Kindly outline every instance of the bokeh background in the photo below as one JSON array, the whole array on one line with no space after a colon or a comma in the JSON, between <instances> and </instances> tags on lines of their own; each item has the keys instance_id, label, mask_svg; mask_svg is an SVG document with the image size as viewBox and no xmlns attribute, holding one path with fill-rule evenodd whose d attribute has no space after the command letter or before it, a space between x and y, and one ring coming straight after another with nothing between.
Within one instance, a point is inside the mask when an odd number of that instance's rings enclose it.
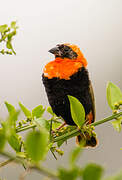
<instances>
[{"instance_id":1,"label":"bokeh background","mask_svg":"<svg viewBox=\"0 0 122 180\"><path fill-rule=\"evenodd\" d=\"M38 0L32 1L26 0L16 1L18 0L5 1L1 1L0 6L0 24L9 23L14 20L17 20L19 28L18 33L13 43L17 54L16 56L4 56L0 55L0 117L3 118L7 117L7 112L5 108L4 101L6 100L14 105L18 108L18 101L24 103L27 107L31 109L40 104L48 106L48 103L43 84L42 83L41 76L44 65L49 61L54 59L53 55L49 54L48 50L59 43L73 43L78 45L81 49L88 62L88 68L93 85L96 99L97 121L111 114L111 112L107 104L106 97L106 85L108 81L111 81L117 85L122 89L122 14L122 0L66 0L59 1L55 0L44 0L46 1ZM82 156L78 162L81 166L89 162L95 162L105 166L107 175L112 174L122 168L122 152L120 149L122 146L122 133L118 133L114 131L110 123L102 125L95 128L99 139L99 146L95 149L85 149ZM50 168L55 168L58 166L67 166L68 162L68 156L70 151L75 145L75 139L71 139L68 144L63 146L64 156L60 158L60 156L57 162L50 153L47 160L44 164ZM8 180L16 180L23 171L23 167L13 164L7 166L0 169L0 177L5 178ZM35 172L27 176L26 180L30 180L34 179L39 180L40 176Z\"/></svg>"}]
</instances>

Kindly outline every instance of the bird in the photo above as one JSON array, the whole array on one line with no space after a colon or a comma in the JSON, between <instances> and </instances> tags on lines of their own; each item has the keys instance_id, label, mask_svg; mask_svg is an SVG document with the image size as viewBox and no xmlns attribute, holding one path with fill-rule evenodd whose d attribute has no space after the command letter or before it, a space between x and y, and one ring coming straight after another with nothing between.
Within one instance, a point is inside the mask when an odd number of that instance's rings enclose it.
<instances>
[{"instance_id":1,"label":"bird","mask_svg":"<svg viewBox=\"0 0 122 180\"><path fill-rule=\"evenodd\" d=\"M53 54L55 57L55 59L46 64L43 70L42 77L42 79L48 99L50 105L53 111L56 115L62 117L65 123L62 126L62 128L65 124L74 126L75 125L76 125L72 118L68 96L69 95L74 97L78 99L82 104L84 108L85 112L85 121L88 125L89 124L93 123L95 120L95 103L93 90L91 82L87 68L87 61L80 49L77 45L66 43L62 44L58 44L54 47L49 50L49 52ZM85 147L95 147L97 143L97 140L95 136L91 136L90 138L86 132L86 136ZM82 140L84 135L78 135L76 141L79 145Z\"/></svg>"}]
</instances>

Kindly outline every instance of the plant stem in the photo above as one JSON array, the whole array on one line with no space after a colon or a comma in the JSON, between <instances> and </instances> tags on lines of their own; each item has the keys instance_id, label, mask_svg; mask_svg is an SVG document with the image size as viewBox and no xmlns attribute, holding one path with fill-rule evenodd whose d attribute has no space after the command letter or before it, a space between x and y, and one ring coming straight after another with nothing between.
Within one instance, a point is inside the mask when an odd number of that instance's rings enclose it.
<instances>
[{"instance_id":1,"label":"plant stem","mask_svg":"<svg viewBox=\"0 0 122 180\"><path fill-rule=\"evenodd\" d=\"M118 112L120 113L113 114L113 115L103 119L103 120L98 121L91 124L92 126L96 126L104 123L115 119L121 116L122 116L122 112Z\"/></svg>"},{"instance_id":2,"label":"plant stem","mask_svg":"<svg viewBox=\"0 0 122 180\"><path fill-rule=\"evenodd\" d=\"M55 138L53 141L53 142L57 142L61 140L66 140L75 136L78 136L80 134L80 130L78 129L76 129L70 132Z\"/></svg>"},{"instance_id":3,"label":"plant stem","mask_svg":"<svg viewBox=\"0 0 122 180\"><path fill-rule=\"evenodd\" d=\"M54 142L59 142L57 141L68 139L72 137L77 136L80 134L80 130L78 129L76 129L70 132L55 138L53 141ZM119 117L120 116L122 116L122 112L115 114L113 114L113 115L98 121L93 123L87 126L97 126L106 122L110 121Z\"/></svg>"},{"instance_id":4,"label":"plant stem","mask_svg":"<svg viewBox=\"0 0 122 180\"><path fill-rule=\"evenodd\" d=\"M5 157L9 158L8 162L9 161L11 160L12 162L12 160L18 163L23 164L27 164L25 165L29 168L27 169L33 169L42 174L52 178L54 179L58 179L58 177L57 173L56 173L51 170L47 169L43 167L35 166L37 165L33 166L28 163L26 163L28 162L20 158L18 158L13 155L9 153L3 152L1 152L0 155L4 156Z\"/></svg>"},{"instance_id":5,"label":"plant stem","mask_svg":"<svg viewBox=\"0 0 122 180\"><path fill-rule=\"evenodd\" d=\"M55 138L53 141L53 142L57 142L61 140L69 139L70 138L76 136L80 134L80 130L78 129L76 129L70 132ZM108 117L98 121L91 124L89 125L92 126L97 126L104 123L115 119L119 117L120 116L122 116L122 112L121 112L114 114ZM17 134L19 132L20 132L30 129L36 127L36 124L32 124L34 125L30 125L20 128L16 129Z\"/></svg>"},{"instance_id":6,"label":"plant stem","mask_svg":"<svg viewBox=\"0 0 122 180\"><path fill-rule=\"evenodd\" d=\"M5 161L0 163L0 168L8 164L14 160L10 158L11 159L9 159Z\"/></svg>"},{"instance_id":7,"label":"plant stem","mask_svg":"<svg viewBox=\"0 0 122 180\"><path fill-rule=\"evenodd\" d=\"M37 127L36 126L36 124L31 124L33 125L24 126L26 127L17 128L16 131L17 133L23 131L33 128Z\"/></svg>"},{"instance_id":8,"label":"plant stem","mask_svg":"<svg viewBox=\"0 0 122 180\"><path fill-rule=\"evenodd\" d=\"M43 167L32 166L31 169L33 169L42 174L52 178L54 179L58 179L58 177L57 173L53 172L53 171Z\"/></svg>"}]
</instances>

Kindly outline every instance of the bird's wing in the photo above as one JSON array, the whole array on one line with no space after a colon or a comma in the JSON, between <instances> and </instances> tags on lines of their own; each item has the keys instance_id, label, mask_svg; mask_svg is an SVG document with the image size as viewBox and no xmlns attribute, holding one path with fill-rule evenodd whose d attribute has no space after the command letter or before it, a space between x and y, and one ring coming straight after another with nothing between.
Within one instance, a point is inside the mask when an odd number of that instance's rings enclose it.
<instances>
[{"instance_id":1,"label":"bird's wing","mask_svg":"<svg viewBox=\"0 0 122 180\"><path fill-rule=\"evenodd\" d=\"M89 88L91 96L92 102L92 108L93 106L92 110L93 118L92 122L94 122L96 117L96 112L95 105L95 101L93 89L91 82L90 83Z\"/></svg>"}]
</instances>

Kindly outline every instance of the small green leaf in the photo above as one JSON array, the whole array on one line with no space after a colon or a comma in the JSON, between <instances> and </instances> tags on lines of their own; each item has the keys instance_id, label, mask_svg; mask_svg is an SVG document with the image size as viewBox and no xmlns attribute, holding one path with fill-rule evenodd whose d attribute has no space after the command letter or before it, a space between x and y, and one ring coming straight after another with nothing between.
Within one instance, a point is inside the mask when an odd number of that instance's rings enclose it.
<instances>
[{"instance_id":1,"label":"small green leaf","mask_svg":"<svg viewBox=\"0 0 122 180\"><path fill-rule=\"evenodd\" d=\"M0 128L0 151L2 151L4 147L6 140L6 138L3 128Z\"/></svg>"},{"instance_id":2,"label":"small green leaf","mask_svg":"<svg viewBox=\"0 0 122 180\"><path fill-rule=\"evenodd\" d=\"M85 111L83 106L78 99L72 96L69 96L68 94L68 96L70 103L70 107L71 113L73 120L78 127L81 128L85 121Z\"/></svg>"},{"instance_id":3,"label":"small green leaf","mask_svg":"<svg viewBox=\"0 0 122 180\"><path fill-rule=\"evenodd\" d=\"M13 126L14 126L15 129L16 127L16 122L18 119L19 113L20 115L20 111L16 111L16 112L10 115L8 119L8 122L10 127Z\"/></svg>"},{"instance_id":4,"label":"small green leaf","mask_svg":"<svg viewBox=\"0 0 122 180\"><path fill-rule=\"evenodd\" d=\"M5 104L10 115L14 114L16 111L13 105L12 105L7 102L5 102Z\"/></svg>"},{"instance_id":5,"label":"small green leaf","mask_svg":"<svg viewBox=\"0 0 122 180\"><path fill-rule=\"evenodd\" d=\"M8 142L13 149L17 152L21 151L21 146L20 141L17 134L13 131L11 129L11 133L9 137L8 138Z\"/></svg>"},{"instance_id":6,"label":"small green leaf","mask_svg":"<svg viewBox=\"0 0 122 180\"><path fill-rule=\"evenodd\" d=\"M0 32L3 33L5 32L8 26L7 24L3 24L5 25L0 25Z\"/></svg>"},{"instance_id":7,"label":"small green leaf","mask_svg":"<svg viewBox=\"0 0 122 180\"><path fill-rule=\"evenodd\" d=\"M69 170L63 168L59 168L59 175L58 176L60 180L76 180L79 175L79 170L80 169L76 168Z\"/></svg>"},{"instance_id":8,"label":"small green leaf","mask_svg":"<svg viewBox=\"0 0 122 180\"><path fill-rule=\"evenodd\" d=\"M51 107L50 106L47 108L47 112L51 114L53 117L55 115L54 112L53 112Z\"/></svg>"},{"instance_id":9,"label":"small green leaf","mask_svg":"<svg viewBox=\"0 0 122 180\"><path fill-rule=\"evenodd\" d=\"M0 53L4 55L5 54L5 50L3 48L0 52Z\"/></svg>"},{"instance_id":10,"label":"small green leaf","mask_svg":"<svg viewBox=\"0 0 122 180\"><path fill-rule=\"evenodd\" d=\"M71 165L75 165L75 163L79 157L81 152L82 152L82 148L78 146L79 147L77 147L74 149L73 150L71 153L70 158L70 163Z\"/></svg>"},{"instance_id":11,"label":"small green leaf","mask_svg":"<svg viewBox=\"0 0 122 180\"><path fill-rule=\"evenodd\" d=\"M115 108L115 104L120 102L121 100L122 102L122 93L119 87L118 87L114 84L110 82L109 82L107 86L107 100L109 105L112 110L116 109Z\"/></svg>"},{"instance_id":12,"label":"small green leaf","mask_svg":"<svg viewBox=\"0 0 122 180\"><path fill-rule=\"evenodd\" d=\"M48 142L48 138L47 131L43 131L45 130L41 131L36 131L30 132L27 136L25 144L26 146L27 152L30 157L33 161L38 162L41 160L43 160L47 152Z\"/></svg>"},{"instance_id":13,"label":"small green leaf","mask_svg":"<svg viewBox=\"0 0 122 180\"><path fill-rule=\"evenodd\" d=\"M11 28L16 29L16 21L12 21L11 24Z\"/></svg>"},{"instance_id":14,"label":"small green leaf","mask_svg":"<svg viewBox=\"0 0 122 180\"><path fill-rule=\"evenodd\" d=\"M8 121L10 128L12 125L15 126L15 124L18 119L18 118L20 111L16 111L15 107L7 102L5 102L6 107L9 113L9 116Z\"/></svg>"},{"instance_id":15,"label":"small green leaf","mask_svg":"<svg viewBox=\"0 0 122 180\"><path fill-rule=\"evenodd\" d=\"M16 30L15 30L11 32L7 35L8 41L11 41L13 36L17 35L16 34Z\"/></svg>"},{"instance_id":16,"label":"small green leaf","mask_svg":"<svg viewBox=\"0 0 122 180\"><path fill-rule=\"evenodd\" d=\"M31 111L26 108L20 101L19 104L19 105L24 114L27 118L30 118L31 116Z\"/></svg>"},{"instance_id":17,"label":"small green leaf","mask_svg":"<svg viewBox=\"0 0 122 180\"><path fill-rule=\"evenodd\" d=\"M6 45L8 49L12 49L12 46L11 41L7 41L7 44Z\"/></svg>"},{"instance_id":18,"label":"small green leaf","mask_svg":"<svg viewBox=\"0 0 122 180\"><path fill-rule=\"evenodd\" d=\"M49 120L47 120L43 118L37 118L39 119L34 119L34 120L39 127L44 128L49 132L50 130L50 125L48 121Z\"/></svg>"},{"instance_id":19,"label":"small green leaf","mask_svg":"<svg viewBox=\"0 0 122 180\"><path fill-rule=\"evenodd\" d=\"M121 131L121 127L122 117L118 118L118 119L111 122L114 128L117 132L120 132Z\"/></svg>"},{"instance_id":20,"label":"small green leaf","mask_svg":"<svg viewBox=\"0 0 122 180\"><path fill-rule=\"evenodd\" d=\"M6 44L6 46L9 50L10 48L15 55L16 53L14 50L10 40L8 40Z\"/></svg>"},{"instance_id":21,"label":"small green leaf","mask_svg":"<svg viewBox=\"0 0 122 180\"><path fill-rule=\"evenodd\" d=\"M52 129L54 130L61 126L62 123L60 122L54 122L53 120L52 125Z\"/></svg>"},{"instance_id":22,"label":"small green leaf","mask_svg":"<svg viewBox=\"0 0 122 180\"><path fill-rule=\"evenodd\" d=\"M83 176L83 180L93 180L91 179L96 180L100 180L102 176L103 172L103 168L100 166L93 163L89 164L88 164L83 171L83 175L81 176Z\"/></svg>"},{"instance_id":23,"label":"small green leaf","mask_svg":"<svg viewBox=\"0 0 122 180\"><path fill-rule=\"evenodd\" d=\"M33 118L36 117L36 118L40 118L43 114L45 110L46 109L42 107L44 106L40 105L38 106L32 110L32 114Z\"/></svg>"},{"instance_id":24,"label":"small green leaf","mask_svg":"<svg viewBox=\"0 0 122 180\"><path fill-rule=\"evenodd\" d=\"M17 121L19 113L20 113L20 111L16 111L16 110L13 105L12 105L7 102L5 102L6 107L9 113L9 118L8 118L9 120L9 124L10 126L13 125L15 126L15 122Z\"/></svg>"}]
</instances>

